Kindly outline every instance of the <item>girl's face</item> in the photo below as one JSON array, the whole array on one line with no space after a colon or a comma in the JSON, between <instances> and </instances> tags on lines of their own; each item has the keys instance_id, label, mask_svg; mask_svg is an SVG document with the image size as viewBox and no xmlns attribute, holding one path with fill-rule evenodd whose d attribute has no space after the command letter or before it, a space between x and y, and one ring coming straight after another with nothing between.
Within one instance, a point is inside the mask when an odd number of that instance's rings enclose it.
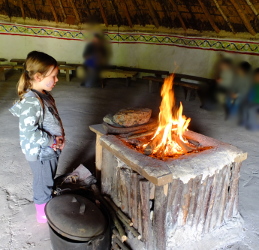
<instances>
[{"instance_id":1,"label":"girl's face","mask_svg":"<svg viewBox=\"0 0 259 250\"><path fill-rule=\"evenodd\" d=\"M47 73L45 77L41 76L36 76L33 85L33 89L35 89L38 91L43 92L44 90L50 92L55 86L58 80L57 76L58 74L58 67L55 68L51 67L49 71Z\"/></svg>"}]
</instances>

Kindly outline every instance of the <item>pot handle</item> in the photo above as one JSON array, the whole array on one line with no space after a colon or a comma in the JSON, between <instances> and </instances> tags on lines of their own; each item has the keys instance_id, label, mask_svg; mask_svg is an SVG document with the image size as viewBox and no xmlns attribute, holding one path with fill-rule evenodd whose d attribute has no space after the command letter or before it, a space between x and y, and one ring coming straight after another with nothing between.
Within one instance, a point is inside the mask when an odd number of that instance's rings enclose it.
<instances>
[{"instance_id":1,"label":"pot handle","mask_svg":"<svg viewBox=\"0 0 259 250\"><path fill-rule=\"evenodd\" d=\"M79 211L80 214L84 214L86 206L84 203L80 203L80 201L75 197L73 197L72 202L78 202L80 204Z\"/></svg>"}]
</instances>

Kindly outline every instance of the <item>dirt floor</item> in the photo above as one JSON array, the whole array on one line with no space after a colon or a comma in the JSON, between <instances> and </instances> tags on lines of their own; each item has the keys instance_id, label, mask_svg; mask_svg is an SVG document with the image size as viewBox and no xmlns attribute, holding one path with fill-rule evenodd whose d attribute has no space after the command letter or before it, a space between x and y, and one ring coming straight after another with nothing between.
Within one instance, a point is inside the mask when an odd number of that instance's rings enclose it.
<instances>
[{"instance_id":1,"label":"dirt floor","mask_svg":"<svg viewBox=\"0 0 259 250\"><path fill-rule=\"evenodd\" d=\"M32 199L32 174L19 146L18 129L18 120L10 114L8 110L16 98L15 89L19 74L15 73L9 76L8 80L0 83L0 168L0 249L31 249L44 250L51 249L47 224L36 224L35 211ZM148 84L140 80L132 82L131 86L127 88L124 80L110 80L105 89L92 89L80 87L80 83L75 79L68 83L62 75L53 93L65 128L67 144L62 154L58 170L58 174L69 172L81 163L93 170L94 166L95 144L95 135L88 129L88 125L101 123L104 115L115 112L121 108L139 106L153 108L155 118L158 113L160 101L159 93L148 93ZM234 145L248 152L248 158L242 165L240 181L240 212L244 222L242 236L234 242L221 244L217 248L204 245L196 248L201 250L220 249L239 249L243 250L250 249L259 249L259 201L258 197L259 185L259 158L258 154L259 132L248 132L243 128L235 126L232 122L224 122L224 111L209 112L199 108L200 104L198 99L190 102L184 101L182 89L178 87L176 91L177 98L183 102L185 115L192 118L190 129Z\"/></svg>"}]
</instances>

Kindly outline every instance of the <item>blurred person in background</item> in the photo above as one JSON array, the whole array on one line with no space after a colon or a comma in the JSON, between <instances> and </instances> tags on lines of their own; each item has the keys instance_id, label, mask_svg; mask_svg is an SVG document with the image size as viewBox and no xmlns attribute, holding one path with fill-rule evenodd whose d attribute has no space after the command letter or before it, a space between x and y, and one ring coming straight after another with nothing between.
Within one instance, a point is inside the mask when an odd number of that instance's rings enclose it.
<instances>
[{"instance_id":1,"label":"blurred person in background","mask_svg":"<svg viewBox=\"0 0 259 250\"><path fill-rule=\"evenodd\" d=\"M233 82L234 76L234 68L232 60L228 58L223 58L220 62L218 66L218 75L216 79L216 88L215 93L216 99L218 103L224 106L226 102L227 95L230 91Z\"/></svg>"},{"instance_id":2,"label":"blurred person in background","mask_svg":"<svg viewBox=\"0 0 259 250\"><path fill-rule=\"evenodd\" d=\"M229 90L229 93L226 99L226 119L234 117L240 115L239 118L239 123L241 122L243 116L241 114L245 111L243 110L247 103L249 91L250 91L252 81L251 76L251 66L248 62L244 61L244 62L239 63L236 68L235 73L233 80L233 81Z\"/></svg>"},{"instance_id":3,"label":"blurred person in background","mask_svg":"<svg viewBox=\"0 0 259 250\"><path fill-rule=\"evenodd\" d=\"M253 77L253 84L249 93L248 97L248 101L244 109L243 116L242 125L244 125L250 130L258 130L259 128L259 123L258 119L259 115L259 68L257 68L254 70Z\"/></svg>"},{"instance_id":4,"label":"blurred person in background","mask_svg":"<svg viewBox=\"0 0 259 250\"><path fill-rule=\"evenodd\" d=\"M86 72L86 76L84 80L81 85L81 86L86 87L99 87L101 86L100 79L100 73L102 68L107 64L108 54L108 53L105 41L103 34L99 33L94 33L91 40L86 45L83 53L85 72Z\"/></svg>"}]
</instances>

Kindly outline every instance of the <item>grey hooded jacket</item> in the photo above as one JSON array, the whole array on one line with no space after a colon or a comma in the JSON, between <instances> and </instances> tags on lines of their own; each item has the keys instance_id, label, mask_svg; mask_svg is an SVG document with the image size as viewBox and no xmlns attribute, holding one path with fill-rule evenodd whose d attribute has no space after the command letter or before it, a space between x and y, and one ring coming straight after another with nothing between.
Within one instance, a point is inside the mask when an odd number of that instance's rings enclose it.
<instances>
[{"instance_id":1,"label":"grey hooded jacket","mask_svg":"<svg viewBox=\"0 0 259 250\"><path fill-rule=\"evenodd\" d=\"M60 152L56 152L50 147L54 141L54 136L60 136L64 135L63 128L61 122L51 113L47 107L46 103L42 101L40 97L34 92L30 90L25 95L23 99L15 104L10 110L10 111L14 116L19 117L19 125L20 143L22 150L26 157L27 161L48 160L58 156Z\"/></svg>"}]
</instances>

